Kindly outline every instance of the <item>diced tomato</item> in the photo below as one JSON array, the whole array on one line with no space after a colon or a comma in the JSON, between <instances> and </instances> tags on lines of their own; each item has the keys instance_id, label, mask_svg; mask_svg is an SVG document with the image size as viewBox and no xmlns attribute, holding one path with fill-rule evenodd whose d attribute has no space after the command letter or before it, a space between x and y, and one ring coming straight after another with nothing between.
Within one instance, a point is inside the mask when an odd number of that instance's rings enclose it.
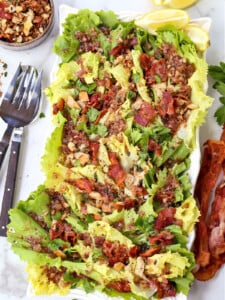
<instances>
[{"instance_id":1,"label":"diced tomato","mask_svg":"<svg viewBox=\"0 0 225 300\"><path fill-rule=\"evenodd\" d=\"M123 186L123 184L125 180L127 175L125 171L124 171L117 158L115 152L109 152L108 155L109 155L109 159L111 163L111 164L108 168L108 173L109 177L111 177L118 185L119 186Z\"/></svg>"},{"instance_id":2,"label":"diced tomato","mask_svg":"<svg viewBox=\"0 0 225 300\"><path fill-rule=\"evenodd\" d=\"M88 194L92 192L94 188L94 186L93 182L89 180L86 178L79 178L81 179L76 179L71 183L74 185L79 189L82 191L87 193Z\"/></svg>"},{"instance_id":3,"label":"diced tomato","mask_svg":"<svg viewBox=\"0 0 225 300\"><path fill-rule=\"evenodd\" d=\"M147 126L150 122L151 121L155 118L156 114L156 112L154 108L151 104L144 101L143 102L139 110L135 113L134 117L134 121L139 124L143 126Z\"/></svg>"}]
</instances>

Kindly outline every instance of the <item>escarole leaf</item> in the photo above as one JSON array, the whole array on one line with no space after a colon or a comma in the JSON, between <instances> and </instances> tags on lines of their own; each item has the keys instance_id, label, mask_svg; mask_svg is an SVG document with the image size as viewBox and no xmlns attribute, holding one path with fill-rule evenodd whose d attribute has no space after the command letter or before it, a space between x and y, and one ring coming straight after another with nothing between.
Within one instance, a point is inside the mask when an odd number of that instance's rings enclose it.
<instances>
[{"instance_id":1,"label":"escarole leaf","mask_svg":"<svg viewBox=\"0 0 225 300\"><path fill-rule=\"evenodd\" d=\"M205 94L207 87L207 78L208 68L207 64L203 58L199 58L194 47L190 45L183 45L182 49L184 57L188 59L192 63L195 65L195 71L192 76L189 80L189 84L192 89L192 94L191 99L193 104L197 107L193 109L187 122L187 126L185 130L185 135L181 134L184 139L185 143L193 150L196 146L196 128L201 125L204 121L209 107L212 105L213 99Z\"/></svg>"},{"instance_id":2,"label":"escarole leaf","mask_svg":"<svg viewBox=\"0 0 225 300\"><path fill-rule=\"evenodd\" d=\"M59 125L61 126L56 127L52 133L50 138L47 141L45 148L45 153L42 158L41 165L44 172L46 176L46 178L50 178L52 177L52 173L58 161L58 159L60 155L60 150L63 128L64 121Z\"/></svg>"}]
</instances>

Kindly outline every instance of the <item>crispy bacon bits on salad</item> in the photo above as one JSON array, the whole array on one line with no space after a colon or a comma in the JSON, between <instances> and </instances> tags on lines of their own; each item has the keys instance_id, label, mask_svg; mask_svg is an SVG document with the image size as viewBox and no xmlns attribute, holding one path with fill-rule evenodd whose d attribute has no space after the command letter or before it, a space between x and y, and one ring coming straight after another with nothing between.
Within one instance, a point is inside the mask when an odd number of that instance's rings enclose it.
<instances>
[{"instance_id":1,"label":"crispy bacon bits on salad","mask_svg":"<svg viewBox=\"0 0 225 300\"><path fill-rule=\"evenodd\" d=\"M122 22L111 12L82 10L77 14L68 16L64 25L65 32L55 41L54 50L62 60L55 80L45 92L52 103L52 113L57 124L46 146L46 153L43 158L42 164L46 177L45 183L32 193L27 201L18 203L18 207L10 211L11 222L9 226L8 239L12 242L15 252L26 260L32 255L32 267L44 266L42 273L56 290L66 291L59 282L68 283L71 288L81 287L88 292L98 290L112 296L120 296L129 299L144 299L172 297L179 293L187 294L193 280L192 271L195 265L194 255L187 247L188 236L200 216L195 200L192 196L189 175L187 171L190 165L190 156L195 140L195 128L203 118L211 101L201 89L204 79L205 61L198 56L194 45L183 33L174 28L164 28L154 36L135 26L134 22ZM45 294L48 286L38 285L36 280L33 285L38 286L38 290ZM193 87L199 87L198 91L193 92ZM31 229L21 231L25 227Z\"/></svg>"}]
</instances>

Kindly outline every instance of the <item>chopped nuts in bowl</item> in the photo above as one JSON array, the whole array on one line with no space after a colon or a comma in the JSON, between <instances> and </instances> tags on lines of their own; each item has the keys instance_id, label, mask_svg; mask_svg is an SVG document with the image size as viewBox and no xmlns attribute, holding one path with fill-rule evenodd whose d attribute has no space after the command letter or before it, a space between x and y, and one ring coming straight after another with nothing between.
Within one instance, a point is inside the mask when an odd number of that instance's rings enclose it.
<instances>
[{"instance_id":1,"label":"chopped nuts in bowl","mask_svg":"<svg viewBox=\"0 0 225 300\"><path fill-rule=\"evenodd\" d=\"M38 45L47 37L51 30L53 26L54 10L54 0L10 0L12 1L6 0L0 1L0 46L8 49L15 50L23 50L32 48Z\"/></svg>"}]
</instances>

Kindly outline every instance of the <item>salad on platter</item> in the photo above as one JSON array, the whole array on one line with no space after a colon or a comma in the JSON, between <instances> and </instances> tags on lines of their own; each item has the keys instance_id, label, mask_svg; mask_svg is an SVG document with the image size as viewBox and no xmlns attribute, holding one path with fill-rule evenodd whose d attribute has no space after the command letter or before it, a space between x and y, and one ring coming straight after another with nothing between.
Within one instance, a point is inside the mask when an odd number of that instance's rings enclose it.
<instances>
[{"instance_id":1,"label":"salad on platter","mask_svg":"<svg viewBox=\"0 0 225 300\"><path fill-rule=\"evenodd\" d=\"M125 299L159 299L187 295L194 278L195 258L187 242L199 217L199 211L193 195L190 175L191 155L196 147L196 130L202 123L213 100L204 93L207 81L207 64L199 50L183 30L171 25L167 25L157 29L156 34L150 33L133 21L122 21L111 11L92 11L85 9L68 15L63 25L63 32L54 42L54 50L60 59L55 79L45 92L51 104L54 129L47 142L41 164L46 179L25 201L21 201L11 210L7 236L13 250L22 260L27 262L27 272L35 294L67 294L74 289L81 288L87 293L99 292L103 295Z\"/></svg>"}]
</instances>

